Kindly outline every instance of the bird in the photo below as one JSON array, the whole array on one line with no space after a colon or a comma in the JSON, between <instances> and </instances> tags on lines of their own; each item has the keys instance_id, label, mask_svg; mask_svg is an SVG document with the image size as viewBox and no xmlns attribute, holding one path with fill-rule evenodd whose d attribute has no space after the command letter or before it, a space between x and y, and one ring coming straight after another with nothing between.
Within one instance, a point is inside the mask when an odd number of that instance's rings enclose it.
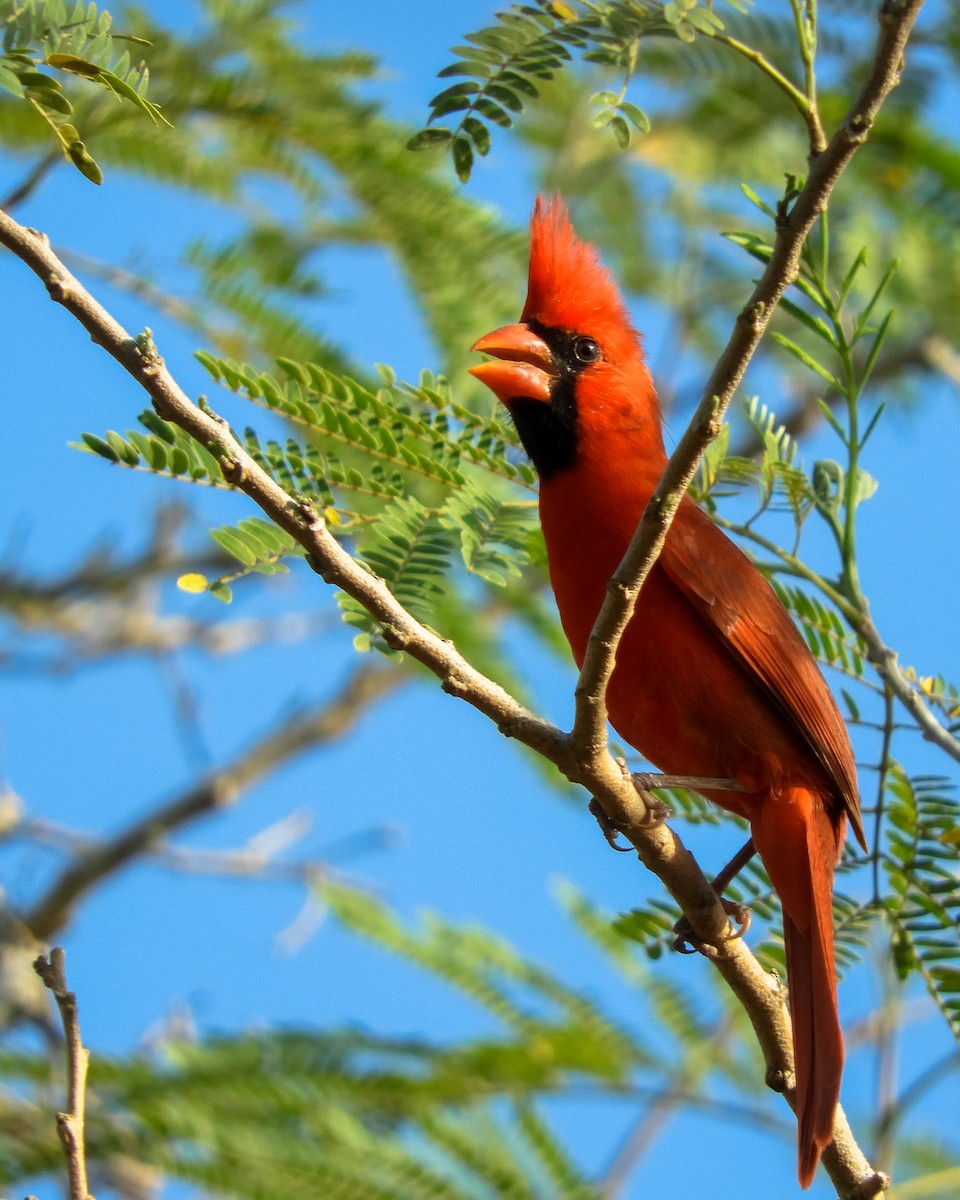
<instances>
[{"instance_id":1,"label":"bird","mask_svg":"<svg viewBox=\"0 0 960 1200\"><path fill-rule=\"evenodd\" d=\"M845 1058L838 1009L832 914L833 880L848 826L866 849L854 759L845 722L808 646L765 576L689 496L685 496L637 600L634 614L621 639L606 696L609 721L620 736L665 774L731 779L739 790L703 790L706 797L750 822L751 838L782 904L789 1005L794 1047L799 1183L808 1188L831 1136ZM539 476L539 511L552 589L574 659L580 667L605 593L666 466L662 413L642 344L614 280L595 247L577 236L562 198L538 197L533 211L527 293L519 322L497 328L472 346L489 357L468 369L503 403Z\"/></svg>"}]
</instances>

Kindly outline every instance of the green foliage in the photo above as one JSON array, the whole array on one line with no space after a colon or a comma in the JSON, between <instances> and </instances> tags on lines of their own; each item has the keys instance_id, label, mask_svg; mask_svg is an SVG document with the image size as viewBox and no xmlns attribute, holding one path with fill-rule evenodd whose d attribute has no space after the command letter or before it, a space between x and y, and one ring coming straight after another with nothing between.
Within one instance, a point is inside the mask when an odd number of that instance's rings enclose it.
<instances>
[{"instance_id":1,"label":"green foliage","mask_svg":"<svg viewBox=\"0 0 960 1200\"><path fill-rule=\"evenodd\" d=\"M5 0L0 5L0 20L4 24L3 52L0 56L0 88L28 103L42 117L57 140L65 156L89 181L100 184L103 175L73 123L74 109L57 78L40 69L45 66L99 86L148 115L155 123L165 121L158 106L145 97L149 74L143 62L131 62L129 49L113 45L117 41L138 45L149 45L143 38L113 32L110 13L97 11L96 3L77 0L71 11L63 0Z\"/></svg>"},{"instance_id":2,"label":"green foliage","mask_svg":"<svg viewBox=\"0 0 960 1200\"><path fill-rule=\"evenodd\" d=\"M601 1194L566 1150L544 1115L542 1100L561 1097L573 1105L585 1095L608 1100L678 1084L705 1089L713 1075L736 1079L739 1069L715 1023L678 982L651 976L606 915L568 885L564 901L574 921L638 998L644 995L665 1038L652 1039L612 1018L598 1002L483 930L425 917L416 929L405 926L383 904L350 888L326 881L318 896L348 928L457 989L479 1008L489 1031L448 1045L425 1039L379 1037L355 1030L282 1030L190 1042L155 1038L148 1052L122 1059L94 1056L86 1124L90 1171L120 1182L124 1165L193 1184L205 1194L273 1200L299 1190L343 1200L361 1196L397 1200L473 1200L498 1197L528 1200L593 1200ZM46 1055L7 1053L0 1057L0 1075L9 1090L0 1145L0 1181L9 1186L56 1169L59 1149L52 1123L33 1097L55 1085L57 1073Z\"/></svg>"},{"instance_id":3,"label":"green foliage","mask_svg":"<svg viewBox=\"0 0 960 1200\"><path fill-rule=\"evenodd\" d=\"M196 355L217 383L275 413L304 434L304 440L264 441L250 428L240 438L246 450L293 495L321 506L332 532L349 542L358 559L387 583L394 595L419 619L432 623L454 616L445 600L460 586L455 567L498 590L521 578L537 549L534 504L517 495L517 487L528 493L534 478L530 465L516 460L516 432L499 418L485 417L455 402L444 382L426 372L417 387L398 383L389 368L381 368L383 384L376 390L312 364L282 359L278 375L201 352ZM216 457L148 410L139 417L146 432L85 434L78 447L118 464L220 488L230 488ZM284 569L282 558L304 554L288 535L256 519L213 531L213 538L240 562L243 569L208 584L214 596L230 600L229 583L252 570L265 575ZM358 629L357 648L385 647L374 619L347 595L338 596L345 620Z\"/></svg>"},{"instance_id":4,"label":"green foliage","mask_svg":"<svg viewBox=\"0 0 960 1200\"><path fill-rule=\"evenodd\" d=\"M365 53L322 54L309 50L279 0L240 0L228 7L215 0L200 0L189 33L175 35L162 24L162 9L130 15L137 31L150 41L151 95L174 126L147 127L134 107L105 103L78 77L75 119L90 153L105 170L117 166L157 185L209 199L232 217L223 223L229 234L189 237L183 251L191 269L169 278L177 247L144 252L133 269L102 268L112 283L128 289L201 335L202 342L219 354L266 364L281 356L319 362L340 374L365 372L322 332L329 301L318 247L382 249L385 271L399 270L448 370L464 364L476 329L504 323L520 287L524 244L490 210L455 190L435 163L404 150L411 129L383 115L367 96L378 65ZM0 139L10 151L42 158L38 175L30 169L15 195L28 194L49 177L48 132L28 106L0 92ZM283 221L248 200L266 181L284 210Z\"/></svg>"},{"instance_id":5,"label":"green foliage","mask_svg":"<svg viewBox=\"0 0 960 1200\"><path fill-rule=\"evenodd\" d=\"M910 777L896 764L888 775L888 820L891 827L883 862L890 888L887 910L892 929L893 962L901 979L915 972L921 976L954 1035L960 1041L960 893L957 883L960 866L960 805L952 794L949 782L939 777Z\"/></svg>"},{"instance_id":6,"label":"green foliage","mask_svg":"<svg viewBox=\"0 0 960 1200\"><path fill-rule=\"evenodd\" d=\"M112 463L218 488L230 488L217 461L211 453L177 427L161 419L151 408L138 415L144 431L127 431L126 436L110 430L102 437L89 433L83 433L81 442L70 444L76 449L94 454Z\"/></svg>"},{"instance_id":7,"label":"green foliage","mask_svg":"<svg viewBox=\"0 0 960 1200\"><path fill-rule=\"evenodd\" d=\"M496 14L496 23L465 36L466 45L452 47L457 60L439 72L439 78L466 77L446 87L431 100L429 123L407 143L413 151L448 147L458 177L466 183L472 171L475 152L485 156L490 148L490 125L509 128L517 114L539 97L541 88L569 64L573 51L581 51L583 60L626 71L621 91L600 90L590 98L597 110L592 126L610 130L619 149L629 148L633 130L649 133L651 120L639 106L624 97L644 39L671 36L690 43L700 34L713 36L725 26L710 4L702 5L696 0L673 0L665 5L651 1L628 3L617 0L595 3L540 0L536 3L516 3ZM461 114L454 128L434 124L450 114Z\"/></svg>"}]
</instances>

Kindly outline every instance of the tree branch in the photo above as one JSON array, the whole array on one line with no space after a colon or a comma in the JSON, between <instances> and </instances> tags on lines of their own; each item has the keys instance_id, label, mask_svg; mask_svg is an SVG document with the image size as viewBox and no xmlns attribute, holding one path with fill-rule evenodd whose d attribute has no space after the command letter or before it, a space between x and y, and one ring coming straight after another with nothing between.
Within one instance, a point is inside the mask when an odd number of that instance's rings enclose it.
<instances>
[{"instance_id":1,"label":"tree branch","mask_svg":"<svg viewBox=\"0 0 960 1200\"><path fill-rule=\"evenodd\" d=\"M49 940L67 923L77 902L83 895L176 829L210 813L235 803L239 795L288 758L343 734L370 703L398 684L406 673L402 666L393 665L359 668L339 694L328 704L295 718L263 738L233 762L217 770L200 783L138 820L109 841L98 843L77 855L42 898L20 918L38 940Z\"/></svg>"},{"instance_id":2,"label":"tree branch","mask_svg":"<svg viewBox=\"0 0 960 1200\"><path fill-rule=\"evenodd\" d=\"M53 947L49 959L42 955L35 960L34 967L44 984L54 995L60 1012L64 1033L67 1064L67 1110L57 1114L56 1125L67 1161L69 1185L68 1194L70 1200L92 1200L88 1193L84 1135L86 1087L89 1053L82 1043L79 1025L76 995L67 989L64 951L59 947Z\"/></svg>"},{"instance_id":3,"label":"tree branch","mask_svg":"<svg viewBox=\"0 0 960 1200\"><path fill-rule=\"evenodd\" d=\"M497 684L475 669L450 643L419 623L400 605L383 582L368 572L337 542L313 506L288 495L244 450L221 417L193 403L172 378L147 335L133 339L67 270L50 249L47 239L0 212L0 239L42 279L49 292L146 391L159 415L192 435L216 457L227 478L306 549L310 565L326 581L357 599L381 625L387 642L433 671L449 694L462 698L494 722L505 736L516 738L554 763L569 779L584 786L602 805L611 821L635 847L642 862L662 881L702 940L719 945L713 962L749 1016L767 1065L767 1078L777 1090L788 1091L793 1065L789 1018L779 982L764 971L742 939L723 940L728 918L707 878L674 832L666 825L650 825L647 798L640 796L625 769L606 752L584 760L568 734L526 709ZM835 1145L823 1158L840 1194L846 1195L875 1176L839 1108L834 1129ZM180 801L189 818L198 804L192 793ZM130 831L133 838L149 839L153 831L140 825ZM214 802L215 795L203 799L199 812ZM863 1196L880 1194L877 1187Z\"/></svg>"}]
</instances>

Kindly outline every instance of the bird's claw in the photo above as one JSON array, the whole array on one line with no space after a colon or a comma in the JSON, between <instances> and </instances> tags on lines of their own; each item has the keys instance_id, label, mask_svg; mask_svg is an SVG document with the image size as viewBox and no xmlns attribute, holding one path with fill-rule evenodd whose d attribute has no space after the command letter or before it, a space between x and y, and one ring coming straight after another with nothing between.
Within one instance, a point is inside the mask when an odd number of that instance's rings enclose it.
<instances>
[{"instance_id":1,"label":"bird's claw","mask_svg":"<svg viewBox=\"0 0 960 1200\"><path fill-rule=\"evenodd\" d=\"M654 829L664 824L671 815L671 810L668 805L658 798L650 793L650 788L657 786L656 781L659 777L655 775L636 773L630 773L630 778L637 790L642 793L642 798L646 806L646 815L641 826L646 829Z\"/></svg>"},{"instance_id":2,"label":"bird's claw","mask_svg":"<svg viewBox=\"0 0 960 1200\"><path fill-rule=\"evenodd\" d=\"M618 840L621 832L605 812L596 799L591 799L588 809L596 820L605 839L610 847L618 852L629 852L634 848L630 845L621 845Z\"/></svg>"},{"instance_id":3,"label":"bird's claw","mask_svg":"<svg viewBox=\"0 0 960 1200\"><path fill-rule=\"evenodd\" d=\"M684 954L699 953L709 958L717 958L719 951L718 946L699 937L694 931L687 917L682 917L672 928L676 936L673 945L675 951ZM734 927L729 932L725 930L716 936L716 942L721 943L741 938L749 929L752 919L752 913L748 906L728 900L719 895L719 900Z\"/></svg>"},{"instance_id":4,"label":"bird's claw","mask_svg":"<svg viewBox=\"0 0 960 1200\"><path fill-rule=\"evenodd\" d=\"M643 829L656 829L665 823L671 815L671 809L665 803L654 797L644 796L647 808L646 816L641 824Z\"/></svg>"}]
</instances>

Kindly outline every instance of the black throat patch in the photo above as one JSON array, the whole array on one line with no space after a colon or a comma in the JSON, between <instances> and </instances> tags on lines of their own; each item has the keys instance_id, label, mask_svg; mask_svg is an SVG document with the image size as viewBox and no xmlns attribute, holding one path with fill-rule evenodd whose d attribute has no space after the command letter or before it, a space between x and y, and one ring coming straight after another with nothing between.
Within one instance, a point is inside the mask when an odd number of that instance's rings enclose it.
<instances>
[{"instance_id":1,"label":"black throat patch","mask_svg":"<svg viewBox=\"0 0 960 1200\"><path fill-rule=\"evenodd\" d=\"M524 448L542 480L574 465L578 446L578 414L576 400L576 379L587 364L578 360L573 349L579 335L571 331L547 327L534 320L529 320L527 326L550 347L558 377L552 388L550 403L520 396L511 401L509 410Z\"/></svg>"}]
</instances>

